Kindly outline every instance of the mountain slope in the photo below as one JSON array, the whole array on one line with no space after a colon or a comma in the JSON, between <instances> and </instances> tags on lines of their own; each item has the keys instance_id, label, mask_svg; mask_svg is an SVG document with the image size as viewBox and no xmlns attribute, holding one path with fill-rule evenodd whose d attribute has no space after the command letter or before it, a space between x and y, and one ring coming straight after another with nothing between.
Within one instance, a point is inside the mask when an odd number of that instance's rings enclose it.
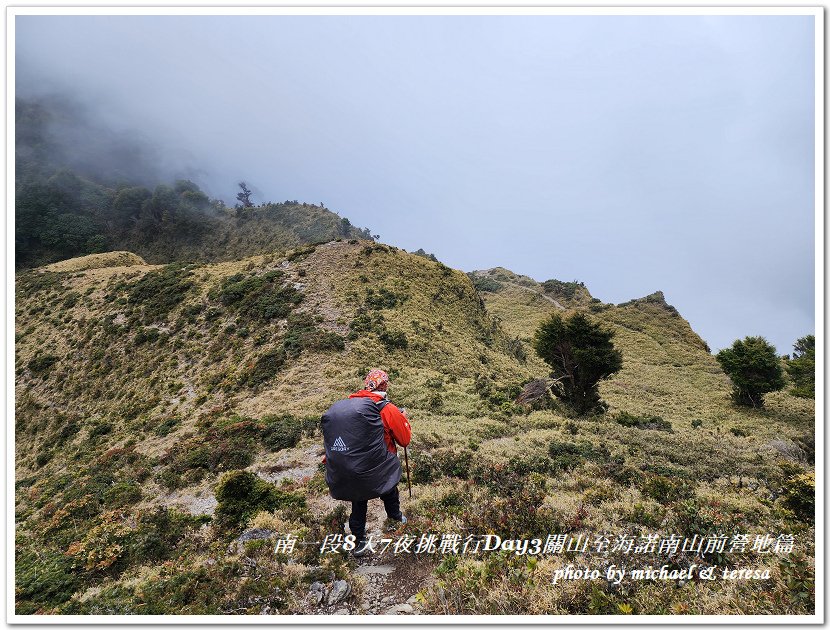
<instances>
[{"instance_id":1,"label":"mountain slope","mask_svg":"<svg viewBox=\"0 0 830 630\"><path fill-rule=\"evenodd\" d=\"M197 265L152 265L124 253L102 254L16 275L16 570L18 612L155 614L380 612L418 594L408 605L426 613L614 614L622 604L639 613L804 612L812 600L790 601L787 572L812 575L812 524L790 499L796 478L812 471L813 402L778 392L763 411L738 410L728 400L729 384L702 341L658 293L617 307L600 303L577 283L538 283L503 269L467 274L383 244L342 240L228 262ZM335 400L358 388L367 369L378 366L392 376L391 399L411 412L414 437L409 452L413 498L401 494L410 522L396 534L456 532L522 537L608 533L706 535L719 531L793 533L799 544L790 566L758 552L704 561L742 567L772 566L773 574L762 599L751 582L696 584L670 590L665 583L628 583L617 591L587 581L553 585L553 572L578 558L547 554L534 563L514 554L351 559L304 545L291 557L273 553L273 541L286 532L316 543L342 530L348 511L328 496L320 466L319 414ZM624 359L624 369L600 388L611 409L604 417L575 418L555 401L532 407L515 402L525 383L546 376L549 368L530 351L531 334L546 315L579 308L614 328ZM372 572L379 561L405 587L386 595ZM333 593L337 580L346 580L354 593L343 601L316 601L315 592ZM631 562L619 553L584 558L585 563ZM381 534L382 514L371 504L370 532ZM674 559L681 568L702 560L683 553ZM644 554L640 560L660 566L661 556Z\"/></svg>"}]
</instances>

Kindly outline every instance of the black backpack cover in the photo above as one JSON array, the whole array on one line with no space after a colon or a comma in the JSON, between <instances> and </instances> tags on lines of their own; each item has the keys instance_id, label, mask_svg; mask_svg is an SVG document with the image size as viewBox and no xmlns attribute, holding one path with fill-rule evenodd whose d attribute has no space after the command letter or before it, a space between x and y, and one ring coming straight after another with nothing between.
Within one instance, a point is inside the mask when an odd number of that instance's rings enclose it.
<instances>
[{"instance_id":1,"label":"black backpack cover","mask_svg":"<svg viewBox=\"0 0 830 630\"><path fill-rule=\"evenodd\" d=\"M379 412L388 401L375 402L366 396L337 401L322 415L322 429L326 454L326 480L332 497L339 500L360 501L376 498L388 492L397 485L401 477L401 467L397 455L388 450L384 437L384 426Z\"/></svg>"}]
</instances>

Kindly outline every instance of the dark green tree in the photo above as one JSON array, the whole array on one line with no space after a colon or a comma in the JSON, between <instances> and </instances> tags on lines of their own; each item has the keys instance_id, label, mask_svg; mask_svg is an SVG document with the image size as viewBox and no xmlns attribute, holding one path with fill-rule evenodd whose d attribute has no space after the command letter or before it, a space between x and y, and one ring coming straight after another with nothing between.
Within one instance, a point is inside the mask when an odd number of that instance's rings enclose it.
<instances>
[{"instance_id":1,"label":"dark green tree","mask_svg":"<svg viewBox=\"0 0 830 630\"><path fill-rule=\"evenodd\" d=\"M557 381L554 390L558 397L580 414L592 412L604 412L607 406L599 397L598 382L608 378L622 368L622 353L614 347L612 340L614 333L589 320L584 314L578 313L566 318L555 312L535 333L534 348L538 355L550 365L552 377Z\"/></svg>"},{"instance_id":2,"label":"dark green tree","mask_svg":"<svg viewBox=\"0 0 830 630\"><path fill-rule=\"evenodd\" d=\"M241 202L241 206L245 208L253 207L254 204L251 202L250 198L253 192L247 187L246 182L242 181L237 184L241 190L236 196L237 200Z\"/></svg>"},{"instance_id":3,"label":"dark green tree","mask_svg":"<svg viewBox=\"0 0 830 630\"><path fill-rule=\"evenodd\" d=\"M732 399L738 405L760 408L764 405L763 394L782 389L785 384L782 365L775 348L760 336L748 337L743 340L736 340L730 348L726 348L717 353L716 358L724 371L730 378L733 384Z\"/></svg>"},{"instance_id":4,"label":"dark green tree","mask_svg":"<svg viewBox=\"0 0 830 630\"><path fill-rule=\"evenodd\" d=\"M152 193L145 187L138 186L136 187L124 187L118 190L113 203L112 222L118 228L122 228L130 226L140 219L143 204L152 197Z\"/></svg>"},{"instance_id":5,"label":"dark green tree","mask_svg":"<svg viewBox=\"0 0 830 630\"><path fill-rule=\"evenodd\" d=\"M815 335L808 335L796 341L792 358L786 362L786 369L793 383L792 395L809 398L815 398Z\"/></svg>"}]
</instances>

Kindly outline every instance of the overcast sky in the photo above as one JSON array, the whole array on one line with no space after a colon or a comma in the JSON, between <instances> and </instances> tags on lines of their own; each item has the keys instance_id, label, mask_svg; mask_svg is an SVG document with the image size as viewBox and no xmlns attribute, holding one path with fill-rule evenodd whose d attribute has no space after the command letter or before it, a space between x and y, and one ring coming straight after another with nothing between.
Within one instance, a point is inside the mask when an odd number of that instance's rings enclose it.
<instances>
[{"instance_id":1,"label":"overcast sky","mask_svg":"<svg viewBox=\"0 0 830 630\"><path fill-rule=\"evenodd\" d=\"M20 16L16 18L16 77L19 96L64 90L90 106L99 119L119 129L138 129L167 154L200 170L195 178L211 195L233 203L239 178L252 183L256 202L295 199L324 205L381 236L381 241L412 251L421 247L451 266L467 271L502 266L537 279L581 280L601 301L618 303L660 290L715 351L746 335L764 335L784 355L798 337L814 332L814 41L812 17L602 16L332 17L142 17Z\"/></svg>"}]
</instances>

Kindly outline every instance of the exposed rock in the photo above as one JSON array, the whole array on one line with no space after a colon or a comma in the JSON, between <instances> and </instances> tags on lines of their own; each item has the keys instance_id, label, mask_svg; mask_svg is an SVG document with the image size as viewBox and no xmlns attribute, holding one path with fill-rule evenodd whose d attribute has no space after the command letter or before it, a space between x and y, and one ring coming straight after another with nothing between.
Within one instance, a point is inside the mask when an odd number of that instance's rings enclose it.
<instances>
[{"instance_id":1,"label":"exposed rock","mask_svg":"<svg viewBox=\"0 0 830 630\"><path fill-rule=\"evenodd\" d=\"M393 606L386 610L385 614L393 615L404 614L411 614L414 609L410 604L407 603L398 604Z\"/></svg>"},{"instance_id":2,"label":"exposed rock","mask_svg":"<svg viewBox=\"0 0 830 630\"><path fill-rule=\"evenodd\" d=\"M780 455L786 459L800 463L806 462L808 459L803 449L791 440L784 438L776 438L759 447L759 451L771 451Z\"/></svg>"},{"instance_id":3,"label":"exposed rock","mask_svg":"<svg viewBox=\"0 0 830 630\"><path fill-rule=\"evenodd\" d=\"M311 584L309 591L309 597L315 604L319 605L322 601L325 595L325 587L320 581L316 581Z\"/></svg>"},{"instance_id":4,"label":"exposed rock","mask_svg":"<svg viewBox=\"0 0 830 630\"><path fill-rule=\"evenodd\" d=\"M343 608L336 610L334 614L342 615L346 615L350 614L350 611L346 608Z\"/></svg>"},{"instance_id":5,"label":"exposed rock","mask_svg":"<svg viewBox=\"0 0 830 630\"><path fill-rule=\"evenodd\" d=\"M277 532L267 529L253 528L244 531L236 540L236 542L242 543L254 540L267 539L275 536Z\"/></svg>"},{"instance_id":6,"label":"exposed rock","mask_svg":"<svg viewBox=\"0 0 830 630\"><path fill-rule=\"evenodd\" d=\"M395 571L395 567L392 565L360 565L354 572L355 574L362 575L387 575Z\"/></svg>"},{"instance_id":7,"label":"exposed rock","mask_svg":"<svg viewBox=\"0 0 830 630\"><path fill-rule=\"evenodd\" d=\"M351 586L344 580L336 580L334 583L329 593L327 601L328 605L333 605L347 598L351 594L352 590Z\"/></svg>"}]
</instances>

